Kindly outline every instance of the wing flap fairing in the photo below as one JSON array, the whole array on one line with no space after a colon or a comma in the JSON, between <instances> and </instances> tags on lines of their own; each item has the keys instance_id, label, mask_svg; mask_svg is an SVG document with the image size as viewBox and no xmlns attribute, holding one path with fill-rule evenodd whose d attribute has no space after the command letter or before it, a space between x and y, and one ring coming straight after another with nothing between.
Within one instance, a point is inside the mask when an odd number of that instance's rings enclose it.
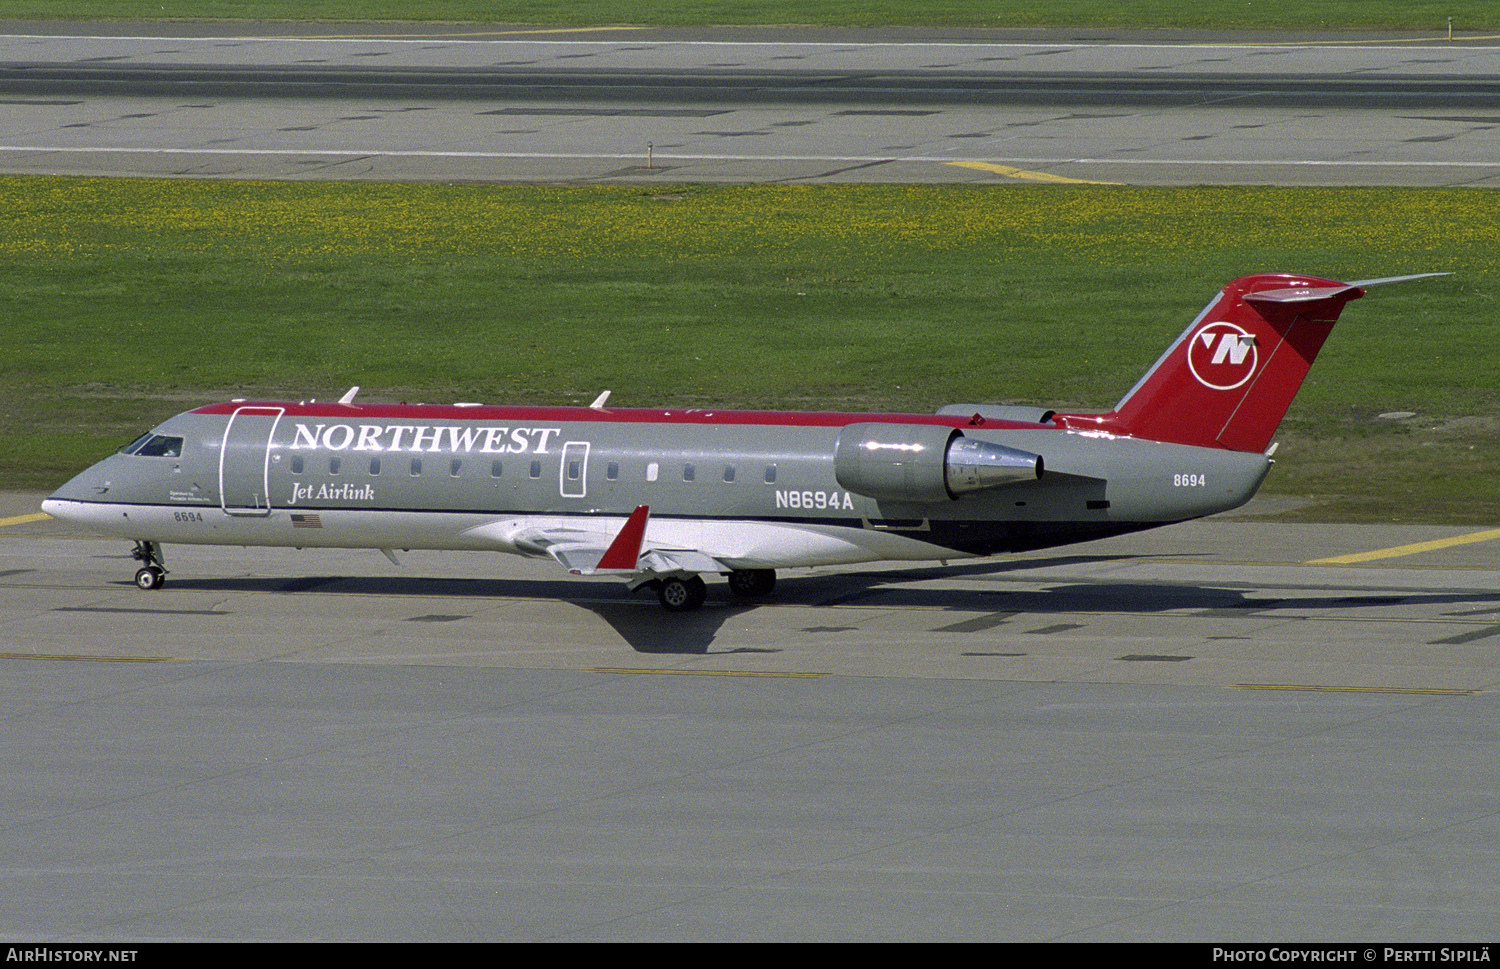
<instances>
[{"instance_id":1,"label":"wing flap fairing","mask_svg":"<svg viewBox=\"0 0 1500 969\"><path fill-rule=\"evenodd\" d=\"M578 575L613 574L627 576L687 575L728 572L731 567L702 551L647 542L646 535L650 514L650 506L642 505L636 508L613 537L603 533L574 529L546 528L532 529L512 536L511 543L543 551L571 573Z\"/></svg>"}]
</instances>

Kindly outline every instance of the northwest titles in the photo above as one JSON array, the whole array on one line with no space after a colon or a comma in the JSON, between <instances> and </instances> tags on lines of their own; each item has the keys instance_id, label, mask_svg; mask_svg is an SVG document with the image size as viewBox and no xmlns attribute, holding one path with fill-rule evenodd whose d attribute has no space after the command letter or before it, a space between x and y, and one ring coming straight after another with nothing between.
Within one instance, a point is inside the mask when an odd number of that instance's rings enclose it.
<instances>
[{"instance_id":1,"label":"northwest titles","mask_svg":"<svg viewBox=\"0 0 1500 969\"><path fill-rule=\"evenodd\" d=\"M440 426L393 424L318 424L311 426L300 422L295 424L295 435L290 450L323 449L334 451L516 454L526 453L547 454L548 440L561 433L561 428L521 427Z\"/></svg>"}]
</instances>

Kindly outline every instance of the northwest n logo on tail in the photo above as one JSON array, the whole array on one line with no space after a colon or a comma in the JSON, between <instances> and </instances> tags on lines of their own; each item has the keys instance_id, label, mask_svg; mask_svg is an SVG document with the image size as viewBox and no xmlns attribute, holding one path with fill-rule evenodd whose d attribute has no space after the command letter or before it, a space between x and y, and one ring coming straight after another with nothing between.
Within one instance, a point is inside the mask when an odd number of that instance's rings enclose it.
<instances>
[{"instance_id":1,"label":"northwest n logo on tail","mask_svg":"<svg viewBox=\"0 0 1500 969\"><path fill-rule=\"evenodd\" d=\"M1345 305L1363 295L1367 286L1427 277L1431 273L1347 283L1313 276L1270 273L1242 277L1225 286L1147 373L1109 413L1095 416L1057 415L1063 426L1161 442L1259 453L1266 448Z\"/></svg>"},{"instance_id":2,"label":"northwest n logo on tail","mask_svg":"<svg viewBox=\"0 0 1500 969\"><path fill-rule=\"evenodd\" d=\"M1258 360L1254 335L1242 327L1226 321L1218 321L1204 327L1196 333L1189 347L1188 364L1195 378L1206 387L1216 390L1233 390L1243 385L1255 372Z\"/></svg>"}]
</instances>

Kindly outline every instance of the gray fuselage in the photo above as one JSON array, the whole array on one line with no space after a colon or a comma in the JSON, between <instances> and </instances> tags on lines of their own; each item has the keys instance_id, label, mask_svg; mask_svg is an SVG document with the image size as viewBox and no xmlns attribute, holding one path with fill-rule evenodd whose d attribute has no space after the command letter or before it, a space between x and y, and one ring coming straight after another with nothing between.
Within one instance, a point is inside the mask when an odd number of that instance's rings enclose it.
<instances>
[{"instance_id":1,"label":"gray fuselage","mask_svg":"<svg viewBox=\"0 0 1500 969\"><path fill-rule=\"evenodd\" d=\"M1271 464L1262 454L1145 441L1024 421L941 415L859 415L568 408L502 408L461 405L346 405L233 402L181 414L161 424L139 453L117 453L81 473L51 497L52 509L82 510L99 530L146 542L392 548L486 548L535 554L485 526L503 520L561 520L627 516L637 505L650 505L653 525L753 523L841 536L853 550L849 555L778 547L778 540L751 541L749 555L713 548L721 558L760 568L884 558L940 558L1045 548L1190 519L1239 506L1253 495ZM851 447L846 429L855 425L944 434L1042 456L1035 472L954 496L932 488L875 497L836 468L838 449Z\"/></svg>"}]
</instances>

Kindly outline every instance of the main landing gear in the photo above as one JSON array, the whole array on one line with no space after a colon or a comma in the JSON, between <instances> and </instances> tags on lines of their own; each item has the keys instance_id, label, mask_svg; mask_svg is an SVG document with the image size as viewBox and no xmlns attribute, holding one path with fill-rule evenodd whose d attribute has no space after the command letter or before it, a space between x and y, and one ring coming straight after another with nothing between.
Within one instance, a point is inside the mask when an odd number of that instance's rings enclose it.
<instances>
[{"instance_id":1,"label":"main landing gear","mask_svg":"<svg viewBox=\"0 0 1500 969\"><path fill-rule=\"evenodd\" d=\"M729 572L727 577L730 590L735 596L745 598L757 598L769 594L774 587L776 580L775 570L771 569L742 569Z\"/></svg>"},{"instance_id":2,"label":"main landing gear","mask_svg":"<svg viewBox=\"0 0 1500 969\"><path fill-rule=\"evenodd\" d=\"M695 610L701 607L706 597L706 586L701 576L693 575L685 578L671 577L661 580L657 590L658 598L663 608L671 612L685 612Z\"/></svg>"},{"instance_id":3,"label":"main landing gear","mask_svg":"<svg viewBox=\"0 0 1500 969\"><path fill-rule=\"evenodd\" d=\"M701 576L694 575L686 577L669 577L656 582L655 586L661 606L671 612L685 612L695 610L702 606L706 597L706 586ZM775 585L775 572L771 569L745 569L731 571L727 576L731 592L738 598L757 598L768 594Z\"/></svg>"},{"instance_id":4,"label":"main landing gear","mask_svg":"<svg viewBox=\"0 0 1500 969\"><path fill-rule=\"evenodd\" d=\"M131 557L145 564L135 573L135 583L140 589L149 591L159 589L164 585L167 571L164 565L163 553L159 543L148 541L137 541Z\"/></svg>"}]
</instances>

